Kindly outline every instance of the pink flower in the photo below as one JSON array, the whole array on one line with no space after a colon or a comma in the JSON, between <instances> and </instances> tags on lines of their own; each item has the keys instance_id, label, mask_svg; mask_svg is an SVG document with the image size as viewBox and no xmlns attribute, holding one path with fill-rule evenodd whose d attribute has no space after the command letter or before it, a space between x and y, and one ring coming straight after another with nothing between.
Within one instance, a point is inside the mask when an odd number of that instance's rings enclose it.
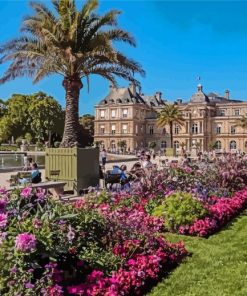
<instances>
[{"instance_id":1,"label":"pink flower","mask_svg":"<svg viewBox=\"0 0 247 296\"><path fill-rule=\"evenodd\" d=\"M36 239L35 235L27 233L22 233L17 236L15 242L15 246L18 251L26 252L34 250L36 247Z\"/></svg>"},{"instance_id":2,"label":"pink flower","mask_svg":"<svg viewBox=\"0 0 247 296\"><path fill-rule=\"evenodd\" d=\"M30 187L24 187L26 188L22 189L21 194L20 192L21 197L28 198L31 196L32 192L32 188Z\"/></svg>"},{"instance_id":3,"label":"pink flower","mask_svg":"<svg viewBox=\"0 0 247 296\"><path fill-rule=\"evenodd\" d=\"M7 219L8 215L6 214L0 214L0 229L6 227L8 220Z\"/></svg>"}]
</instances>

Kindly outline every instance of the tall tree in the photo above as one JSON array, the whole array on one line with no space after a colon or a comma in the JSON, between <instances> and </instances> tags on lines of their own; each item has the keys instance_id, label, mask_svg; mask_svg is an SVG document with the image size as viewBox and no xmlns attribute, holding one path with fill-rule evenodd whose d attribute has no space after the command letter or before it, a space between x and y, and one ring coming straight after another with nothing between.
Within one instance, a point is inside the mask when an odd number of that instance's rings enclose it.
<instances>
[{"instance_id":1,"label":"tall tree","mask_svg":"<svg viewBox=\"0 0 247 296\"><path fill-rule=\"evenodd\" d=\"M12 40L1 47L0 52L2 54L1 62L12 62L0 81L1 84L17 77L26 76L32 77L34 83L52 74L59 74L63 76L63 84L66 94L66 113L64 133L61 146L68 147L75 145L75 142L82 146L82 133L79 124L78 108L80 91L83 86L82 79L85 79L89 86L89 75L94 74L100 75L116 86L116 76L129 80L135 81L133 77L134 73L139 73L144 76L144 72L138 63L128 58L113 46L115 41L121 41L135 47L135 41L131 35L117 26L117 18L120 12L116 10L112 10L100 16L96 12L98 5L98 0L87 0L81 9L77 10L74 0L52 0L55 10L55 14L42 3L32 2L30 4L34 11L34 15L26 17L22 26L23 35L19 38Z\"/></svg>"},{"instance_id":2,"label":"tall tree","mask_svg":"<svg viewBox=\"0 0 247 296\"><path fill-rule=\"evenodd\" d=\"M171 143L171 147L173 147L173 126L174 124L183 125L184 121L184 119L181 112L175 104L166 104L158 115L157 125L160 127L164 128L168 125L169 126Z\"/></svg>"},{"instance_id":3,"label":"tall tree","mask_svg":"<svg viewBox=\"0 0 247 296\"><path fill-rule=\"evenodd\" d=\"M33 99L31 104L28 110L31 121L30 125L33 132L38 140L39 141L42 139L48 139L49 143L49 147L51 144L51 137L53 132L59 132L59 123L63 118L63 112L61 107L59 103L55 99L49 96L42 92L38 93L33 95Z\"/></svg>"}]
</instances>

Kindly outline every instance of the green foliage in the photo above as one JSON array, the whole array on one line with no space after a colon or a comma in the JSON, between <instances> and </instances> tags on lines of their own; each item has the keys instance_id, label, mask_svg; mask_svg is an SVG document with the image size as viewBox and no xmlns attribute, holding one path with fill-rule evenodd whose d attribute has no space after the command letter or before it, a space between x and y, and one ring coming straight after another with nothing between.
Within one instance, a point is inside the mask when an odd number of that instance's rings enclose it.
<instances>
[{"instance_id":1,"label":"green foliage","mask_svg":"<svg viewBox=\"0 0 247 296\"><path fill-rule=\"evenodd\" d=\"M31 193L28 198L20 198L20 189L12 192L8 199L7 208L8 215L7 238L1 241L0 256L0 295L29 295L25 289L25 283L35 281L35 289L31 295L42 295L41 291L42 287L46 286L44 265L50 262L56 262L65 273L77 272L80 279L85 273L85 266L90 266L91 269L103 269L106 274L110 274L111 271L119 268L122 262L122 259L113 254L111 247L106 244L106 236L109 231L104 218L100 215L98 211L92 209L89 211L85 209L76 207L70 204L63 204L54 200L52 197L46 196L39 198L34 194ZM36 249L25 254L17 251L15 247L15 239L19 233L29 233L34 234L37 242ZM78 260L83 260L84 268L76 268ZM33 272L29 272L30 268L35 269L35 277ZM14 266L16 270L14 273L10 271ZM68 233L71 231L72 235L69 239ZM9 281L13 281L13 285L8 285Z\"/></svg>"},{"instance_id":2,"label":"green foliage","mask_svg":"<svg viewBox=\"0 0 247 296\"><path fill-rule=\"evenodd\" d=\"M64 118L63 114L62 109L59 103L50 96L48 96L44 93L40 92L33 95L34 99L32 100L32 104L30 105L28 110L31 118L31 122L30 124L31 128L35 135L36 139L41 140L48 139L50 133L55 132L61 132L61 125L59 131L59 123Z\"/></svg>"},{"instance_id":3,"label":"green foliage","mask_svg":"<svg viewBox=\"0 0 247 296\"><path fill-rule=\"evenodd\" d=\"M25 136L26 137L24 137L28 144L30 144L31 143L33 138L31 134L32 133L26 133Z\"/></svg>"},{"instance_id":4,"label":"green foliage","mask_svg":"<svg viewBox=\"0 0 247 296\"><path fill-rule=\"evenodd\" d=\"M84 142L83 145L86 146L90 146L93 144L94 138L93 139L94 133L94 122L95 118L94 115L88 114L86 114L81 117L80 117L79 121L82 128L83 138Z\"/></svg>"},{"instance_id":5,"label":"green foliage","mask_svg":"<svg viewBox=\"0 0 247 296\"><path fill-rule=\"evenodd\" d=\"M5 146L0 146L0 151L17 151L17 146L9 145L3 145Z\"/></svg>"},{"instance_id":6,"label":"green foliage","mask_svg":"<svg viewBox=\"0 0 247 296\"><path fill-rule=\"evenodd\" d=\"M15 141L18 147L20 147L22 143L23 138L22 137L18 137Z\"/></svg>"},{"instance_id":7,"label":"green foliage","mask_svg":"<svg viewBox=\"0 0 247 296\"><path fill-rule=\"evenodd\" d=\"M156 142L150 142L149 144L149 148L152 149L154 149L156 146Z\"/></svg>"},{"instance_id":8,"label":"green foliage","mask_svg":"<svg viewBox=\"0 0 247 296\"><path fill-rule=\"evenodd\" d=\"M189 259L185 261L165 279L156 286L151 292L146 295L151 296L207 296L228 296L232 295L237 296L247 296L246 265L246 244L247 222L247 211L245 211L242 216L237 219L233 224L231 224L222 231L212 236L208 239L171 234L166 233L166 239L175 243L183 240L189 252L193 254Z\"/></svg>"},{"instance_id":9,"label":"green foliage","mask_svg":"<svg viewBox=\"0 0 247 296\"><path fill-rule=\"evenodd\" d=\"M30 143L35 138L39 140L48 140L51 135L55 133L62 135L63 131L64 119L65 114L58 102L53 98L41 92L31 95L14 94L8 99L6 103L8 107L3 117L0 117L0 137L2 142L7 140L11 137L18 138L25 138Z\"/></svg>"},{"instance_id":10,"label":"green foliage","mask_svg":"<svg viewBox=\"0 0 247 296\"><path fill-rule=\"evenodd\" d=\"M193 197L190 193L176 192L166 198L162 205L157 206L152 213L154 216L161 217L165 218L165 225L168 230L172 231L176 231L181 225L185 225L193 223L196 219L201 218L207 214L207 210L203 207L202 203L195 199Z\"/></svg>"}]
</instances>

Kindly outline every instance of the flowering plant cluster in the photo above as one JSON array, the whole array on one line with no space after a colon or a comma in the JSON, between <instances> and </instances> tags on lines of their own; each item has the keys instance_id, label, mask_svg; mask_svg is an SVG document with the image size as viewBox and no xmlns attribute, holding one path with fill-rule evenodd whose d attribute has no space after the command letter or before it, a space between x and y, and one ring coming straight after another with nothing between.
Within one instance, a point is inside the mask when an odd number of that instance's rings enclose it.
<instances>
[{"instance_id":1,"label":"flowering plant cluster","mask_svg":"<svg viewBox=\"0 0 247 296\"><path fill-rule=\"evenodd\" d=\"M215 232L230 221L234 217L245 207L247 206L247 189L245 188L244 190L236 192L232 198L220 198L212 197L211 200L213 204L208 206L209 215L203 219L197 219L194 223L190 225L180 226L179 231L181 234L185 234L203 236L207 236Z\"/></svg>"},{"instance_id":2,"label":"flowering plant cluster","mask_svg":"<svg viewBox=\"0 0 247 296\"><path fill-rule=\"evenodd\" d=\"M64 204L54 200L43 191L39 189L35 191L28 187L20 191L15 191L8 193L1 188L0 193L0 294L9 296L16 295L36 295L51 296L74 295L132 295L139 294L182 260L187 253L183 243L173 244L166 241L159 234L163 226L163 220L148 214L145 210L145 202L139 204L136 198L124 194L112 196L100 195L101 202L95 203L84 200L75 204Z\"/></svg>"}]
</instances>

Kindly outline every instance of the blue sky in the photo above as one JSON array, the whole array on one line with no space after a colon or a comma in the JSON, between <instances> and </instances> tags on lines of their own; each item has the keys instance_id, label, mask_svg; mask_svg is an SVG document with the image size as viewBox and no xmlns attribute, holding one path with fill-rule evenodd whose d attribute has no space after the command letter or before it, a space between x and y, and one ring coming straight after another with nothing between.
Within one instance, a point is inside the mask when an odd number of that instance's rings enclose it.
<instances>
[{"instance_id":1,"label":"blue sky","mask_svg":"<svg viewBox=\"0 0 247 296\"><path fill-rule=\"evenodd\" d=\"M195 91L198 82L196 78L200 76L205 92L215 91L222 94L228 88L232 98L241 99L247 99L247 1L209 1L205 2L201 1L133 1L129 0L121 1L110 1L102 0L99 12L107 11L112 8L118 9L123 12L119 19L120 26L129 31L135 36L137 43L137 48L117 45L128 55L141 63L146 72L146 77L141 79L142 90L146 95L161 91L167 99L174 100L179 97L188 100ZM64 90L61 84L61 77L51 76L34 86L29 78L18 79L0 86L0 98L6 99L13 93L32 93L41 90L53 95L64 107ZM27 0L0 0L0 43L17 36L23 16L30 13ZM108 93L109 85L107 81L97 77L91 77L89 94L86 89L82 89L80 101L80 113L93 113L93 106ZM127 81L120 80L119 85L124 86L128 85ZM2 74L6 66L0 64L0 74ZM44 1L49 6L51 1ZM79 7L82 1L77 1Z\"/></svg>"}]
</instances>

